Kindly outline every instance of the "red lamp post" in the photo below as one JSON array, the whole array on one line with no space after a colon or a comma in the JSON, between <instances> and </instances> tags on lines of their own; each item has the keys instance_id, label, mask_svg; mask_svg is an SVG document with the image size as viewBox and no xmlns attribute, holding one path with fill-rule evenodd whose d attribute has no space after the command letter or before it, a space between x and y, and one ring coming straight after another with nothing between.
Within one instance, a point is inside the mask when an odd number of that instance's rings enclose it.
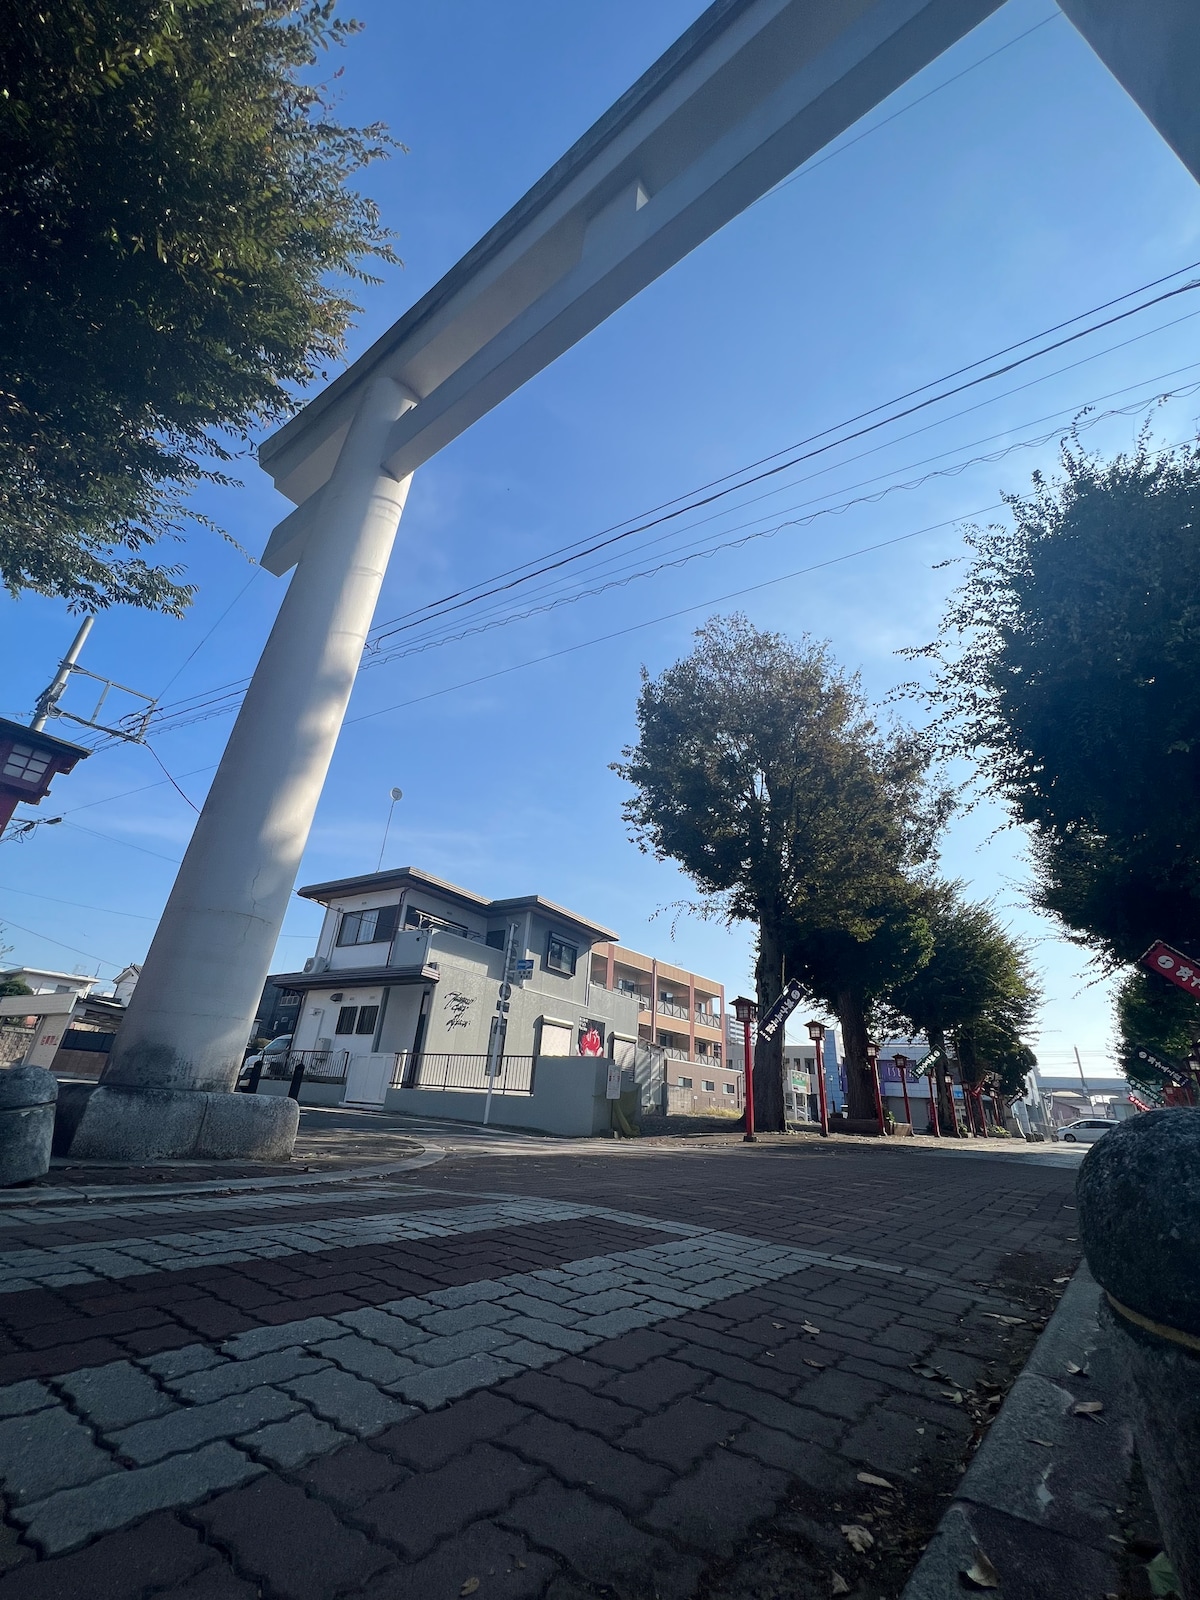
<instances>
[{"instance_id":1,"label":"red lamp post","mask_svg":"<svg viewBox=\"0 0 1200 1600\"><path fill-rule=\"evenodd\" d=\"M47 794L52 780L58 773L69 773L77 763L91 753L89 749L5 719L0 719L0 833L7 826L17 805L23 802L37 806Z\"/></svg>"},{"instance_id":2,"label":"red lamp post","mask_svg":"<svg viewBox=\"0 0 1200 1600\"><path fill-rule=\"evenodd\" d=\"M744 1142L756 1142L754 1122L753 1060L751 1036L751 1027L757 1015L757 1005L747 997L737 997L734 1001L735 1017L743 1024L745 1057L745 1126Z\"/></svg>"},{"instance_id":3,"label":"red lamp post","mask_svg":"<svg viewBox=\"0 0 1200 1600\"><path fill-rule=\"evenodd\" d=\"M935 1138L941 1137L938 1109L938 1085L934 1067L928 1064L926 1075L929 1088L929 1102L932 1133Z\"/></svg>"},{"instance_id":4,"label":"red lamp post","mask_svg":"<svg viewBox=\"0 0 1200 1600\"><path fill-rule=\"evenodd\" d=\"M825 1026L820 1020L812 1020L807 1025L808 1034L814 1045L814 1066L817 1082L821 1131L822 1137L829 1137L829 1128L823 1053Z\"/></svg>"},{"instance_id":5,"label":"red lamp post","mask_svg":"<svg viewBox=\"0 0 1200 1600\"><path fill-rule=\"evenodd\" d=\"M908 1058L900 1053L896 1053L893 1058L895 1067L899 1073L905 1110L905 1121L911 1127L912 1121L909 1097L907 1086L907 1075L909 1064Z\"/></svg>"},{"instance_id":6,"label":"red lamp post","mask_svg":"<svg viewBox=\"0 0 1200 1600\"><path fill-rule=\"evenodd\" d=\"M878 1067L879 1045L873 1041L868 1041L866 1048L867 1065L871 1076L875 1099L879 1133L881 1137L886 1137L886 1128L883 1110Z\"/></svg>"}]
</instances>

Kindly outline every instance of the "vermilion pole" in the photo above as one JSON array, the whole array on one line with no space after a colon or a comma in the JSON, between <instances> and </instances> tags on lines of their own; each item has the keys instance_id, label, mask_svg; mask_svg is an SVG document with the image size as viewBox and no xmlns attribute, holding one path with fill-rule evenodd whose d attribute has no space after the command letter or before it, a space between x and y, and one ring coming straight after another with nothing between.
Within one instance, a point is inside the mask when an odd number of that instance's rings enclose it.
<instances>
[{"instance_id":1,"label":"vermilion pole","mask_svg":"<svg viewBox=\"0 0 1200 1600\"><path fill-rule=\"evenodd\" d=\"M879 1132L881 1137L886 1137L886 1128L883 1110L877 1057L869 1058L869 1067L872 1077L877 1113Z\"/></svg>"},{"instance_id":2,"label":"vermilion pole","mask_svg":"<svg viewBox=\"0 0 1200 1600\"><path fill-rule=\"evenodd\" d=\"M907 1086L907 1065L898 1067L900 1078L905 1109L905 1118L907 1123L911 1126L912 1121L909 1097Z\"/></svg>"},{"instance_id":3,"label":"vermilion pole","mask_svg":"<svg viewBox=\"0 0 1200 1600\"><path fill-rule=\"evenodd\" d=\"M753 1072L753 1062L751 1040L751 1023L748 1018L743 1021L745 1048L745 1113L746 1129L743 1142L755 1142Z\"/></svg>"},{"instance_id":4,"label":"vermilion pole","mask_svg":"<svg viewBox=\"0 0 1200 1600\"><path fill-rule=\"evenodd\" d=\"M938 1083L931 1067L927 1079L929 1086L929 1100L932 1131L935 1138L941 1138L937 1099Z\"/></svg>"},{"instance_id":5,"label":"vermilion pole","mask_svg":"<svg viewBox=\"0 0 1200 1600\"><path fill-rule=\"evenodd\" d=\"M823 1137L829 1137L829 1125L823 1055L823 1043L816 1046L815 1059L814 1063L817 1080L821 1131Z\"/></svg>"}]
</instances>

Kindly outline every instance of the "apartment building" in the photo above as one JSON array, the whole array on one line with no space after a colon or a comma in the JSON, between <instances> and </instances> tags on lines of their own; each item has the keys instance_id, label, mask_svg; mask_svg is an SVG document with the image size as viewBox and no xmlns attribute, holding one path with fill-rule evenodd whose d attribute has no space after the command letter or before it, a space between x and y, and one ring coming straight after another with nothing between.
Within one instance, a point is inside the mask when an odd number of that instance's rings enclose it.
<instances>
[{"instance_id":1,"label":"apartment building","mask_svg":"<svg viewBox=\"0 0 1200 1600\"><path fill-rule=\"evenodd\" d=\"M742 1077L739 1066L727 1062L724 1041L725 1019L724 985L716 981L613 943L591 946L591 988L629 997L638 1003L638 1040L661 1046L667 1059L667 1080L674 1108L680 1108L678 1090L692 1095L690 1109L702 1110L721 1106L741 1109Z\"/></svg>"}]
</instances>

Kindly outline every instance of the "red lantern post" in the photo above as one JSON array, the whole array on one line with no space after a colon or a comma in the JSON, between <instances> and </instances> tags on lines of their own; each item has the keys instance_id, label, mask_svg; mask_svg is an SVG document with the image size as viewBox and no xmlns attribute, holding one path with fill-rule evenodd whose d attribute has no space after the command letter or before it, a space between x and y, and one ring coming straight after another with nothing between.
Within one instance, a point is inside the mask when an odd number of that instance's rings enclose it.
<instances>
[{"instance_id":1,"label":"red lantern post","mask_svg":"<svg viewBox=\"0 0 1200 1600\"><path fill-rule=\"evenodd\" d=\"M754 1119L753 1074L753 1058L751 1036L751 1027L757 1013L757 1008L754 1002L745 997L737 997L734 1002L735 1017L743 1024L744 1035L745 1125L744 1142L756 1142Z\"/></svg>"},{"instance_id":2,"label":"red lantern post","mask_svg":"<svg viewBox=\"0 0 1200 1600\"><path fill-rule=\"evenodd\" d=\"M814 1067L817 1080L821 1133L823 1137L829 1137L829 1128L824 1066L824 1047L825 1025L816 1019L807 1023L807 1030L814 1045Z\"/></svg>"},{"instance_id":3,"label":"red lantern post","mask_svg":"<svg viewBox=\"0 0 1200 1600\"><path fill-rule=\"evenodd\" d=\"M909 1065L908 1058L902 1054L898 1053L893 1058L894 1064L899 1074L903 1097L906 1123L911 1127L912 1123L911 1109L907 1085L907 1074Z\"/></svg>"},{"instance_id":4,"label":"red lantern post","mask_svg":"<svg viewBox=\"0 0 1200 1600\"><path fill-rule=\"evenodd\" d=\"M878 1067L878 1059L879 1049L878 1044L869 1040L866 1047L867 1064L871 1075L875 1098L879 1133L881 1137L886 1137L886 1127L883 1110Z\"/></svg>"}]
</instances>

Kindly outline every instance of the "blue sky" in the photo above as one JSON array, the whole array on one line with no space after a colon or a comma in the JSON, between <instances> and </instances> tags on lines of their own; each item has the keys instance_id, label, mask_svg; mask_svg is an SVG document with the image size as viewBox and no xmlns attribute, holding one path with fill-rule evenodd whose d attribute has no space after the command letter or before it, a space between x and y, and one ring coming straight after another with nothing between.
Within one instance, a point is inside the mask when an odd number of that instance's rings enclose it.
<instances>
[{"instance_id":1,"label":"blue sky","mask_svg":"<svg viewBox=\"0 0 1200 1600\"><path fill-rule=\"evenodd\" d=\"M380 620L629 516L1200 258L1200 196L1186 172L1048 0L1013 0L785 186L751 209L417 473L378 613ZM876 700L912 673L896 651L928 640L961 570L961 527L1056 461L1054 440L1032 445L1090 401L1104 411L1200 380L1200 294L1160 306L838 456L819 479L790 475L773 497L606 566L593 587L757 518L794 525L563 607L377 666L361 674L302 869L300 882L374 869L393 783L403 788L386 854L494 895L536 891L611 924L626 942L742 987L750 980L750 937L671 912L692 893L685 878L630 845L620 818L623 784L608 768L631 736L641 666L657 672L683 652L706 615L739 606L759 625L824 637ZM695 0L565 7L545 0L358 0L365 31L338 60L345 118L386 121L410 151L367 174L406 263L365 295L353 355L424 292L701 10ZM58 785L43 811L66 819L0 851L0 916L14 960L111 974L143 954L196 815L144 748L99 752ZM177 551L201 591L185 622L117 612L99 618L84 659L87 666L171 703L250 672L284 587L214 535L196 532ZM1022 840L987 806L953 824L943 862L1032 941L1047 990L1041 1054L1053 1066L1076 1044L1096 1063L1112 1035L1109 999L1086 960L1022 907ZM5 715L25 718L75 625L60 602L0 600ZM160 735L157 755L193 803L199 803L230 726L222 716ZM251 556L285 508L250 461L244 487L201 499ZM310 950L317 909L294 900L275 965L293 968ZM1200 399L1184 394L1151 414L1160 438L1193 436ZM1102 421L1086 437L1106 452L1128 444L1142 414Z\"/></svg>"}]
</instances>

